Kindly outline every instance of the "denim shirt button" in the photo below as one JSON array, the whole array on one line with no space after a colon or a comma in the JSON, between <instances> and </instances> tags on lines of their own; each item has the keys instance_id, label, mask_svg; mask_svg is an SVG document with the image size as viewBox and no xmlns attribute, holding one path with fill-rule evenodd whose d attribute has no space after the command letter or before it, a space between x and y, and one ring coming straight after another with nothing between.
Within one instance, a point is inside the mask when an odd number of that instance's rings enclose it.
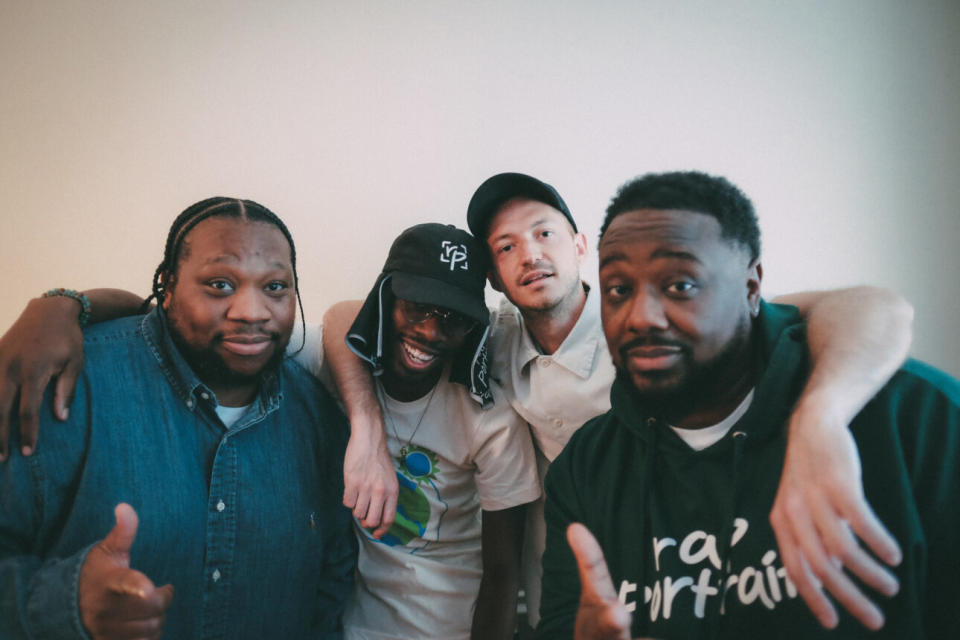
<instances>
[{"instance_id":1,"label":"denim shirt button","mask_svg":"<svg viewBox=\"0 0 960 640\"><path fill-rule=\"evenodd\" d=\"M212 578L214 582L216 582L220 580L221 574L219 570L215 569L212 574Z\"/></svg>"},{"instance_id":2,"label":"denim shirt button","mask_svg":"<svg viewBox=\"0 0 960 640\"><path fill-rule=\"evenodd\" d=\"M208 393L204 391L205 392L201 392L201 398L205 400L209 400L210 398L209 394Z\"/></svg>"},{"instance_id":3,"label":"denim shirt button","mask_svg":"<svg viewBox=\"0 0 960 640\"><path fill-rule=\"evenodd\" d=\"M218 512L222 512L225 508L225 503L221 500L216 504L216 509Z\"/></svg>"},{"instance_id":4,"label":"denim shirt button","mask_svg":"<svg viewBox=\"0 0 960 640\"><path fill-rule=\"evenodd\" d=\"M186 406L191 409L193 408L195 403L193 398L188 398L186 401Z\"/></svg>"}]
</instances>

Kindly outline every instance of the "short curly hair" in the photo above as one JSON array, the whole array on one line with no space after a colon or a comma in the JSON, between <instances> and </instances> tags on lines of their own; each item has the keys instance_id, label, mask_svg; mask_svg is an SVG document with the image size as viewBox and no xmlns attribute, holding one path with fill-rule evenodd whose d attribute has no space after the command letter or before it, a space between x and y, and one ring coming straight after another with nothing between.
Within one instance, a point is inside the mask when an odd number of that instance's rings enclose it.
<instances>
[{"instance_id":1,"label":"short curly hair","mask_svg":"<svg viewBox=\"0 0 960 640\"><path fill-rule=\"evenodd\" d=\"M760 230L753 204L741 190L725 178L696 171L677 171L662 173L650 173L634 178L621 186L609 204L600 233L601 240L614 218L623 213L641 209L674 210L686 210L710 215L716 218L720 224L722 237L736 242L749 252L751 263L760 256Z\"/></svg>"}]
</instances>

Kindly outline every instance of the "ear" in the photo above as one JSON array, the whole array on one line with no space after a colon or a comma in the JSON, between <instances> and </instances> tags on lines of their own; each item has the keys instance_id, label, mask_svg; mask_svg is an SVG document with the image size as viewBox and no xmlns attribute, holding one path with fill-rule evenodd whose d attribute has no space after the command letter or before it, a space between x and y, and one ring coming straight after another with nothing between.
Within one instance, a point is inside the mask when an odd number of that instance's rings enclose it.
<instances>
[{"instance_id":1,"label":"ear","mask_svg":"<svg viewBox=\"0 0 960 640\"><path fill-rule=\"evenodd\" d=\"M487 276L489 282L491 286L494 290L502 293L504 290L500 279L495 269L491 269L493 270L488 271Z\"/></svg>"},{"instance_id":2,"label":"ear","mask_svg":"<svg viewBox=\"0 0 960 640\"><path fill-rule=\"evenodd\" d=\"M751 263L747 268L747 301L752 316L755 317L759 314L761 295L761 285L763 270L759 257Z\"/></svg>"},{"instance_id":3,"label":"ear","mask_svg":"<svg viewBox=\"0 0 960 640\"><path fill-rule=\"evenodd\" d=\"M164 296L161 305L164 310L168 310L171 299L171 295L177 278L166 271L160 275L160 281L164 292Z\"/></svg>"},{"instance_id":4,"label":"ear","mask_svg":"<svg viewBox=\"0 0 960 640\"><path fill-rule=\"evenodd\" d=\"M578 265L582 264L586 258L588 249L587 238L583 232L576 232L573 236Z\"/></svg>"}]
</instances>

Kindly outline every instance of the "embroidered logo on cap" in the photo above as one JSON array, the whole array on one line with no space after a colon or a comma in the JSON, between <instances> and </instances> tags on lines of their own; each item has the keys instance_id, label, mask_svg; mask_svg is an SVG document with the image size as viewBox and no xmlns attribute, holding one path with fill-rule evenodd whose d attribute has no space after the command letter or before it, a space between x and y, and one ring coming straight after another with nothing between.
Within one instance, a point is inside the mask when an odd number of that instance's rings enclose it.
<instances>
[{"instance_id":1,"label":"embroidered logo on cap","mask_svg":"<svg viewBox=\"0 0 960 640\"><path fill-rule=\"evenodd\" d=\"M442 243L442 252L440 258L441 262L449 263L451 272L457 268L464 270L468 270L467 255L467 247L463 244L456 244L445 239Z\"/></svg>"}]
</instances>

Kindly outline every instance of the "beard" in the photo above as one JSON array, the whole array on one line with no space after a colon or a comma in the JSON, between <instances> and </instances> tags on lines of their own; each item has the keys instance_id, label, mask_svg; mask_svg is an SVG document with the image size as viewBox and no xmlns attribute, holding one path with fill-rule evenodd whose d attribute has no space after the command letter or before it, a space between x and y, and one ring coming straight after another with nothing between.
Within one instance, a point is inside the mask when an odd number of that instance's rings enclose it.
<instances>
[{"instance_id":1,"label":"beard","mask_svg":"<svg viewBox=\"0 0 960 640\"><path fill-rule=\"evenodd\" d=\"M686 346L681 350L682 370L679 375L675 372L651 372L645 375L649 380L662 383L643 389L636 388L631 372L620 366L616 367L616 379L630 390L632 396L644 413L664 419L673 424L695 410L722 402L732 388L747 372L743 367L752 368L752 360L750 360L752 335L750 321L746 320L737 329L722 351L707 361L698 363L693 358L692 350Z\"/></svg>"},{"instance_id":2,"label":"beard","mask_svg":"<svg viewBox=\"0 0 960 640\"><path fill-rule=\"evenodd\" d=\"M278 347L267 362L259 371L249 374L232 370L216 351L216 347L223 339L223 333L216 333L210 343L202 347L198 347L187 342L177 329L176 322L168 316L171 340L199 379L210 388L225 388L242 387L258 383L265 374L278 370L285 356L286 343L281 344L281 336L275 333L271 335L271 339Z\"/></svg>"}]
</instances>

